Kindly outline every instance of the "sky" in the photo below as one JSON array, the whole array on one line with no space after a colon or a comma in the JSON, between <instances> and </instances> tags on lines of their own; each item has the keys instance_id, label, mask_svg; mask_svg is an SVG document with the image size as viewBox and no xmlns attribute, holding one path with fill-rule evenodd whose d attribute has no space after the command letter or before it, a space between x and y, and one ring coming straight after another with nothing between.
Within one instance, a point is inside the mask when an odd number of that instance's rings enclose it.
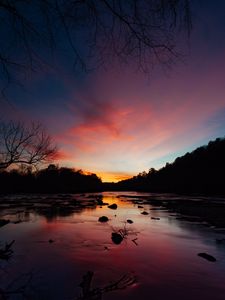
<instances>
[{"instance_id":1,"label":"sky","mask_svg":"<svg viewBox=\"0 0 225 300\"><path fill-rule=\"evenodd\" d=\"M105 68L97 68L85 74L79 75L68 69L69 61L59 55L55 60L56 68L47 68L44 73L36 72L24 80L24 87L13 87L8 93L8 99L1 100L1 106L0 117L4 119L37 120L44 124L58 146L60 155L56 164L95 173L105 181L116 181L128 178L153 167L159 169L167 162L171 162L176 158L216 138L225 136L225 4L223 0L213 1L197 1L193 2L193 28L189 39L185 37L181 47L182 56L170 69L156 67L147 75L135 70L132 61L122 66L118 63L112 64Z\"/></svg>"}]
</instances>

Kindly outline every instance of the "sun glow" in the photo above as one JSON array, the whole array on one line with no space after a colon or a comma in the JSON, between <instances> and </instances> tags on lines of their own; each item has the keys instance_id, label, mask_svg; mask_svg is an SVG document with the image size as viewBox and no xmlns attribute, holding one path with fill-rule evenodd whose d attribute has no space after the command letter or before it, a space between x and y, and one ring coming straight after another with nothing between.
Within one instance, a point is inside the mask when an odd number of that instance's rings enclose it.
<instances>
[{"instance_id":1,"label":"sun glow","mask_svg":"<svg viewBox=\"0 0 225 300\"><path fill-rule=\"evenodd\" d=\"M116 173L106 172L96 172L97 176L101 178L103 182L116 182L130 178L135 174Z\"/></svg>"}]
</instances>

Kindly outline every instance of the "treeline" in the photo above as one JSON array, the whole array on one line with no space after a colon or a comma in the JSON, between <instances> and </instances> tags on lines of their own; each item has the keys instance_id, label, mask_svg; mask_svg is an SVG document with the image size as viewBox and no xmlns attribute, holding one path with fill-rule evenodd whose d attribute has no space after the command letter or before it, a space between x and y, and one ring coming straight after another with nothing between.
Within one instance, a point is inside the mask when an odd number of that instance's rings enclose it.
<instances>
[{"instance_id":1,"label":"treeline","mask_svg":"<svg viewBox=\"0 0 225 300\"><path fill-rule=\"evenodd\" d=\"M113 189L122 190L136 190L156 192L167 192L190 193L217 194L225 194L225 138L218 138L214 141L210 141L207 145L198 148L191 153L187 153L183 156L178 158L172 163L168 163L162 168L156 171L153 167L149 172L144 172L137 175L130 179L122 181L112 186Z\"/></svg>"},{"instance_id":2,"label":"treeline","mask_svg":"<svg viewBox=\"0 0 225 300\"><path fill-rule=\"evenodd\" d=\"M75 170L71 168L67 168L63 167L60 168L54 165L50 165L46 168L35 172L32 172L28 169L25 170L21 169L0 172L0 193L61 193L92 192L102 191L102 182L100 178L98 178L96 174L84 174L82 170Z\"/></svg>"},{"instance_id":3,"label":"treeline","mask_svg":"<svg viewBox=\"0 0 225 300\"><path fill-rule=\"evenodd\" d=\"M178 158L172 163L168 163L162 168L158 170L152 168L147 172L143 172L129 179L121 181L117 183L102 183L101 179L95 174L86 174L81 170L75 170L71 168L59 167L52 164L46 168L32 173L29 169L20 169L0 172L0 193L66 193L89 192L99 192L105 190L130 190L156 192L193 193L210 194L225 194L225 138L219 138L214 141L210 141L207 145L198 148L191 153L187 153L183 156Z\"/></svg>"}]
</instances>

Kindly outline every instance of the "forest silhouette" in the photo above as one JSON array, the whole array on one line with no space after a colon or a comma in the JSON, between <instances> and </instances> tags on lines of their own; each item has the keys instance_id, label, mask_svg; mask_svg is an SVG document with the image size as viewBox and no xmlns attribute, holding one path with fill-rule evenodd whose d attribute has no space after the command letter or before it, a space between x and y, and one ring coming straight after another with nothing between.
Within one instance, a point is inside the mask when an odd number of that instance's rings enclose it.
<instances>
[{"instance_id":1,"label":"forest silhouette","mask_svg":"<svg viewBox=\"0 0 225 300\"><path fill-rule=\"evenodd\" d=\"M91 192L100 191L102 188L102 183L101 179L94 174L84 174L82 170L75 170L71 168L57 167L56 165L50 164L47 168L34 172L32 172L28 169L24 171L19 169L8 171L4 171L0 172L0 181L1 183L0 192L7 193L25 193L23 192L32 193L68 193L87 192Z\"/></svg>"},{"instance_id":2,"label":"forest silhouette","mask_svg":"<svg viewBox=\"0 0 225 300\"><path fill-rule=\"evenodd\" d=\"M189 194L193 193L206 194L225 194L225 188L224 182L225 174L225 138L218 138L214 141L210 141L208 145L202 146L190 153L188 152L183 156L176 158L174 162L168 163L158 171L152 168L147 172L143 172L129 179L121 181L117 183L103 183L101 179L94 173L87 174L80 170L76 170L71 168L61 167L51 164L46 168L33 172L28 168L20 168L9 170L2 170L0 173L0 193L22 193L26 192L55 193L59 193L96 192L109 190L163 192L185 193Z\"/></svg>"},{"instance_id":3,"label":"forest silhouette","mask_svg":"<svg viewBox=\"0 0 225 300\"><path fill-rule=\"evenodd\" d=\"M190 153L188 152L183 156L176 158L173 163L167 163L165 166L158 170L151 168L148 173L146 172L139 173L138 175L126 180L121 181L116 185L116 189L123 190L136 190L156 192L196 193L209 194L225 194L225 188L224 182L225 174L225 138L218 138L214 141L210 141L208 145L202 146Z\"/></svg>"}]
</instances>

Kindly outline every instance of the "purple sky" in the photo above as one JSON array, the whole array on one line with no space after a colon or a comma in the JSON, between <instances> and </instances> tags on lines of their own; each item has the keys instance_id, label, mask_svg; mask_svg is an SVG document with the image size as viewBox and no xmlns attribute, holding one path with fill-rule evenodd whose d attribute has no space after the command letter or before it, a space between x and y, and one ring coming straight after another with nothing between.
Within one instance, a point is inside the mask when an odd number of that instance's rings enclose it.
<instances>
[{"instance_id":1,"label":"purple sky","mask_svg":"<svg viewBox=\"0 0 225 300\"><path fill-rule=\"evenodd\" d=\"M131 62L126 66L115 64L105 69L101 68L78 78L66 70L64 60L58 61L57 70L46 70L45 75L36 74L25 81L25 91L16 90L12 92L10 103L6 102L2 103L2 115L12 118L27 120L40 120L48 129L53 136L60 148L61 156L59 164L97 173L102 179L107 181L123 179L153 167L158 168L200 145L206 143L211 139L225 135L225 5L223 1L194 1L193 12L193 29L190 38L182 49L184 56L169 70L164 70L158 66L147 76L139 72L135 72Z\"/></svg>"}]
</instances>

